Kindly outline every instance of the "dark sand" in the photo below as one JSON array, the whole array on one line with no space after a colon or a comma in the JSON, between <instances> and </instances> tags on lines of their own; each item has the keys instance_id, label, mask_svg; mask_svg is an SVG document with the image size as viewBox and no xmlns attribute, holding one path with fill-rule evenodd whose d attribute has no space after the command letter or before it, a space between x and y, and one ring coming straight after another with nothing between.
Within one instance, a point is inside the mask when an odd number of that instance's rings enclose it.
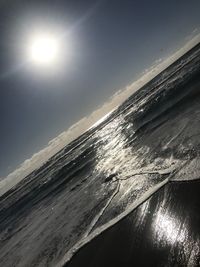
<instances>
[{"instance_id":1,"label":"dark sand","mask_svg":"<svg viewBox=\"0 0 200 267\"><path fill-rule=\"evenodd\" d=\"M118 267L145 266L150 266L154 267L159 266L200 266L200 181L194 181L192 182L170 183L157 192L150 198L125 218L115 225L103 233L81 249L65 267L109 267L113 266Z\"/></svg>"}]
</instances>

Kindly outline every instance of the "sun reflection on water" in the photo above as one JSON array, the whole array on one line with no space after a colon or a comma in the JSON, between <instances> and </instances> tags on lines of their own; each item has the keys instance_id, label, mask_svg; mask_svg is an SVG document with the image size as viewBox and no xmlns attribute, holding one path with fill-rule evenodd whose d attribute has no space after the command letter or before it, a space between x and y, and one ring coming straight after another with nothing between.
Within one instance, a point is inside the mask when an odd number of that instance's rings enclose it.
<instances>
[{"instance_id":1,"label":"sun reflection on water","mask_svg":"<svg viewBox=\"0 0 200 267\"><path fill-rule=\"evenodd\" d=\"M161 211L157 213L156 216L154 223L154 230L156 238L158 242L165 242L170 244L174 244L176 242L183 242L185 239L187 235L187 229L182 227L182 223L181 225L180 222L174 215L174 217L168 213L162 213Z\"/></svg>"}]
</instances>

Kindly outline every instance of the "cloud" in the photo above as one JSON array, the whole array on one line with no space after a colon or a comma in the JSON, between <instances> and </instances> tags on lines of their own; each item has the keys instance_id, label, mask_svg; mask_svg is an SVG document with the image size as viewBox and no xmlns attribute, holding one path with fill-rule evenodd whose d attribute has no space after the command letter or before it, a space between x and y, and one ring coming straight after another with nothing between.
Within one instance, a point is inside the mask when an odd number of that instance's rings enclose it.
<instances>
[{"instance_id":1,"label":"cloud","mask_svg":"<svg viewBox=\"0 0 200 267\"><path fill-rule=\"evenodd\" d=\"M29 159L25 160L16 170L11 173L4 179L0 181L0 195L1 195L15 185L25 177L33 171L41 166L50 158L68 144L79 136L93 125L99 121L104 116L110 112L115 109L120 105L130 96L149 81L158 74L175 61L181 56L188 51L194 46L200 42L200 34L198 34L191 39L180 49L172 55L166 59L159 59L154 62L151 67L144 71L139 79L126 87L120 90L112 97L102 106L96 110L90 115L83 118L68 129L52 140L48 143L47 147L35 154ZM195 29L195 34L197 31Z\"/></svg>"}]
</instances>

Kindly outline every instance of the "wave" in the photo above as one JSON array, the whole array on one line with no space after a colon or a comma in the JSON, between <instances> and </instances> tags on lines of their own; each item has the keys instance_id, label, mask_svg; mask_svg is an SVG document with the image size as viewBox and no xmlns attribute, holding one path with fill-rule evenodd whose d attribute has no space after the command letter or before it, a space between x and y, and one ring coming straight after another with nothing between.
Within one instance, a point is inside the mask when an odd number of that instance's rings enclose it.
<instances>
[{"instance_id":1,"label":"wave","mask_svg":"<svg viewBox=\"0 0 200 267\"><path fill-rule=\"evenodd\" d=\"M123 218L160 188L171 181L177 181L198 179L200 145L199 140L200 104L200 96L199 92L200 80L199 76L200 68L200 44L143 87L127 100L107 118L95 127L91 129L60 151L40 168L36 170L18 183L15 187L9 190L0 197L0 214L1 218L0 227L1 249L0 260L3 266L11 266L15 264L21 267L29 265L36 266L41 262L45 266L62 266L71 258L78 249L105 230ZM29 255L28 259L23 256L25 252ZM15 257L10 257L11 250Z\"/></svg>"}]
</instances>

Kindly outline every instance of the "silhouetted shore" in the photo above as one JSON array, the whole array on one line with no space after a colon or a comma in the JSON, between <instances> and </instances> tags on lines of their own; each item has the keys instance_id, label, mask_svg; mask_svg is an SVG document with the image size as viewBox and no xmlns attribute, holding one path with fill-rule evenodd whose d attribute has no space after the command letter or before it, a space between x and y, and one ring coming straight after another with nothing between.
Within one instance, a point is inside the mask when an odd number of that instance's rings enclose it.
<instances>
[{"instance_id":1,"label":"silhouetted shore","mask_svg":"<svg viewBox=\"0 0 200 267\"><path fill-rule=\"evenodd\" d=\"M200 181L192 181L194 182L170 183L157 192L151 197L125 218L93 240L79 251L72 259L70 263L66 264L66 267L80 267L84 266L91 267L122 267L145 266L196 266L200 266L200 214L199 210L200 206Z\"/></svg>"}]
</instances>

